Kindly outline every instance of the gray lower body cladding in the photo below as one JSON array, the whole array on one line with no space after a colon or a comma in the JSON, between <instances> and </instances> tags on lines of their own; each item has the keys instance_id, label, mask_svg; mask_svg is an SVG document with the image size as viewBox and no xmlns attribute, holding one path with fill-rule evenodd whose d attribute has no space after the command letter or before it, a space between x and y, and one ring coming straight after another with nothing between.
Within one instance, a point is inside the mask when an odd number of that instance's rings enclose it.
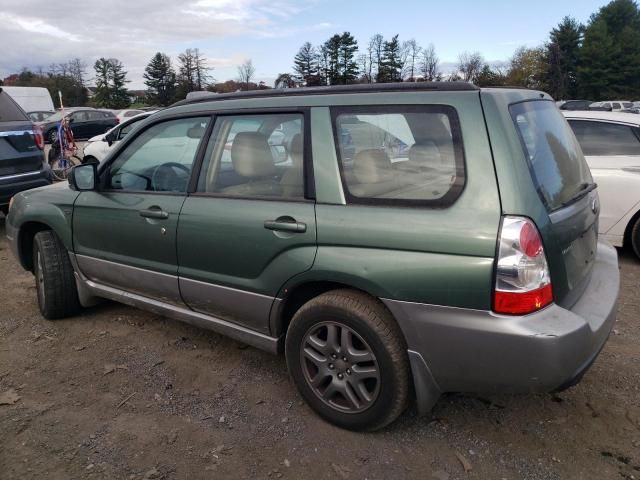
<instances>
[{"instance_id":1,"label":"gray lower body cladding","mask_svg":"<svg viewBox=\"0 0 640 480\"><path fill-rule=\"evenodd\" d=\"M616 308L619 285L617 254L613 247L602 242L598 246L598 254L589 284L577 303L569 310L553 304L537 312L524 316L511 316L497 315L489 311L471 310L390 300L383 300L399 323L407 340L414 379L420 382L426 397L420 399L420 389L416 388L419 404L432 405L438 392L499 392L510 393L551 391L570 383L588 368L603 347L615 322Z\"/></svg>"}]
</instances>

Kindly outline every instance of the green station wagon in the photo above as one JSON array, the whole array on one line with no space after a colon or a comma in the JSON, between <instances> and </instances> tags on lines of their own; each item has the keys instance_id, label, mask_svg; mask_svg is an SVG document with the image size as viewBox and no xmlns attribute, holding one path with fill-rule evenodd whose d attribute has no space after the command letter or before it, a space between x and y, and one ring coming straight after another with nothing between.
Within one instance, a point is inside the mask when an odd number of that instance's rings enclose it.
<instances>
[{"instance_id":1,"label":"green station wagon","mask_svg":"<svg viewBox=\"0 0 640 480\"><path fill-rule=\"evenodd\" d=\"M22 192L13 198L6 226L12 249L24 268L35 273L39 308L48 320L70 316L104 297L210 329L270 352L284 352L291 377L310 406L325 419L348 430L374 430L393 422L413 398L420 413L428 413L443 392L534 392L558 390L576 384L603 347L614 324L619 283L617 256L614 248L598 241L599 196L574 135L549 96L540 92L508 89L479 89L469 84L445 82L275 90L212 96L181 102L142 121L99 167L91 164L74 167L67 183Z\"/></svg>"}]
</instances>

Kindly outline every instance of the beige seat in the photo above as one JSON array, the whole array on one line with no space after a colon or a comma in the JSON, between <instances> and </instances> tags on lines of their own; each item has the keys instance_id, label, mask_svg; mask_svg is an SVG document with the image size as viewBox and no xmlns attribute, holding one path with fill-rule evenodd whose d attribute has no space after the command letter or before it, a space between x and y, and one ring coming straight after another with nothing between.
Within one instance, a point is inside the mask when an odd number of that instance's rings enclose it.
<instances>
[{"instance_id":1,"label":"beige seat","mask_svg":"<svg viewBox=\"0 0 640 480\"><path fill-rule=\"evenodd\" d=\"M366 198L384 197L387 194L398 188L398 183L396 180L396 174L389 158L385 151L377 149L367 149L359 152L355 155L353 163L353 174L348 181L351 194L357 197Z\"/></svg>"},{"instance_id":2,"label":"beige seat","mask_svg":"<svg viewBox=\"0 0 640 480\"><path fill-rule=\"evenodd\" d=\"M224 188L221 193L236 196L282 196L282 188L275 178L276 170L272 153L266 136L259 132L241 132L235 136L231 149L231 155L232 165L236 173L245 179L244 183Z\"/></svg>"},{"instance_id":3,"label":"beige seat","mask_svg":"<svg viewBox=\"0 0 640 480\"><path fill-rule=\"evenodd\" d=\"M282 187L283 197L304 197L303 166L303 139L302 134L297 134L293 136L289 149L289 157L291 158L292 164L285 172L282 177L280 183Z\"/></svg>"}]
</instances>

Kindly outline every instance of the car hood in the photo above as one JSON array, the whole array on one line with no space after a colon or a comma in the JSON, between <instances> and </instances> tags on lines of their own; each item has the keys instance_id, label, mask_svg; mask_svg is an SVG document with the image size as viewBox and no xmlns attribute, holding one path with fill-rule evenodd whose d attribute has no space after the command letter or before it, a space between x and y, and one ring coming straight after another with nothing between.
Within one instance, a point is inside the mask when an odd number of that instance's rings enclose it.
<instances>
[{"instance_id":1,"label":"car hood","mask_svg":"<svg viewBox=\"0 0 640 480\"><path fill-rule=\"evenodd\" d=\"M88 139L88 142L95 142L100 141L103 139L106 134L107 133L103 133L95 136Z\"/></svg>"}]
</instances>

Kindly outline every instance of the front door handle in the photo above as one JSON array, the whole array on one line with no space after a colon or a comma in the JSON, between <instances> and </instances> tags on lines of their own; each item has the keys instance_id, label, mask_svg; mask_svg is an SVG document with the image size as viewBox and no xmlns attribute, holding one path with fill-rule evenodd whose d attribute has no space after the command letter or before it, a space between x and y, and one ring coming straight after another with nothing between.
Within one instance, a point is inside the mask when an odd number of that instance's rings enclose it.
<instances>
[{"instance_id":1,"label":"front door handle","mask_svg":"<svg viewBox=\"0 0 640 480\"><path fill-rule=\"evenodd\" d=\"M140 216L145 218L158 219L167 219L170 215L159 207L155 206L148 209L139 211Z\"/></svg>"},{"instance_id":2,"label":"front door handle","mask_svg":"<svg viewBox=\"0 0 640 480\"><path fill-rule=\"evenodd\" d=\"M298 222L294 219L290 217L280 217L275 220L268 220L264 222L264 228L269 230L296 233L302 233L306 232L307 227L305 223Z\"/></svg>"}]
</instances>

